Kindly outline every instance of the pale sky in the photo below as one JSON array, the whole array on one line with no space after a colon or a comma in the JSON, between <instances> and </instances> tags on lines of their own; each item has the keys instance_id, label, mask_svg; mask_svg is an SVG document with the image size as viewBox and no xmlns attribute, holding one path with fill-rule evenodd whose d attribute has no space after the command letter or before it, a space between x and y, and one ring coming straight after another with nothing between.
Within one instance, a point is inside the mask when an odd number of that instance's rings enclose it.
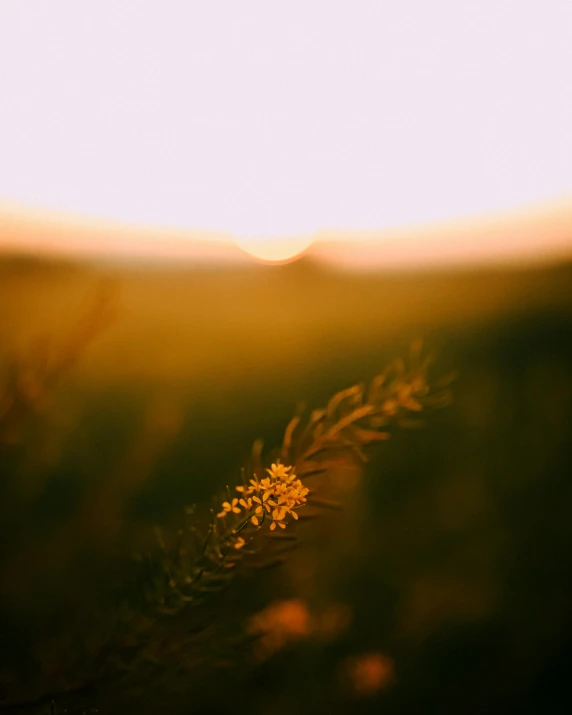
<instances>
[{"instance_id":1,"label":"pale sky","mask_svg":"<svg viewBox=\"0 0 572 715\"><path fill-rule=\"evenodd\" d=\"M321 229L383 229L512 209L572 194L572 0L194 0L2 0L0 24L0 200L136 224L229 232L237 236L274 236L311 233Z\"/></svg>"}]
</instances>

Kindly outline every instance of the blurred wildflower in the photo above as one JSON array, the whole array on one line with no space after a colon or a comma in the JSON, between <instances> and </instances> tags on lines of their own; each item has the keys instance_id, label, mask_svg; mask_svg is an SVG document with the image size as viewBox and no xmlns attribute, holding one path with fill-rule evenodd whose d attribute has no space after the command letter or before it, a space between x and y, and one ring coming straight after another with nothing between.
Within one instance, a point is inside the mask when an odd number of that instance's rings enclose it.
<instances>
[{"instance_id":1,"label":"blurred wildflower","mask_svg":"<svg viewBox=\"0 0 572 715\"><path fill-rule=\"evenodd\" d=\"M354 695L358 697L371 697L392 684L395 676L394 661L387 656L377 652L363 654L347 659L343 666L343 676L349 683Z\"/></svg>"},{"instance_id":2,"label":"blurred wildflower","mask_svg":"<svg viewBox=\"0 0 572 715\"><path fill-rule=\"evenodd\" d=\"M307 606L302 599L291 599L273 603L250 618L246 628L248 633L259 636L257 647L258 656L263 659L269 657L287 645L305 638L310 634L313 628L313 622Z\"/></svg>"},{"instance_id":3,"label":"blurred wildflower","mask_svg":"<svg viewBox=\"0 0 572 715\"><path fill-rule=\"evenodd\" d=\"M346 629L351 621L351 610L347 604L331 604L322 611L315 614L311 613L306 603L299 598L274 602L251 617L247 623L246 630L249 634L259 636L256 650L259 658L266 659L285 647L310 637L328 640L339 635L342 631Z\"/></svg>"},{"instance_id":4,"label":"blurred wildflower","mask_svg":"<svg viewBox=\"0 0 572 715\"><path fill-rule=\"evenodd\" d=\"M86 349L101 332L108 326L115 316L115 289L110 283L102 282L97 287L94 303L91 307L72 328L66 339L56 351L47 338L39 338L28 351L10 356L0 384L0 445L17 443L21 441L27 425L39 418L43 411L50 392L78 361Z\"/></svg>"}]
</instances>

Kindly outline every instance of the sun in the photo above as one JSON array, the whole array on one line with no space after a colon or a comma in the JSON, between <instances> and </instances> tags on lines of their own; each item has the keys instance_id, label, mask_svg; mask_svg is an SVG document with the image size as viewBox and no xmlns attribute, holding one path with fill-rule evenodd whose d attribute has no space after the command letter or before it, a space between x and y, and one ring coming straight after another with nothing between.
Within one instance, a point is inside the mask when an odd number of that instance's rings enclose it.
<instances>
[{"instance_id":1,"label":"sun","mask_svg":"<svg viewBox=\"0 0 572 715\"><path fill-rule=\"evenodd\" d=\"M313 236L300 236L296 237L289 237L267 238L240 237L236 239L236 245L251 256L260 261L268 263L286 263L294 260L300 257L313 242Z\"/></svg>"}]
</instances>

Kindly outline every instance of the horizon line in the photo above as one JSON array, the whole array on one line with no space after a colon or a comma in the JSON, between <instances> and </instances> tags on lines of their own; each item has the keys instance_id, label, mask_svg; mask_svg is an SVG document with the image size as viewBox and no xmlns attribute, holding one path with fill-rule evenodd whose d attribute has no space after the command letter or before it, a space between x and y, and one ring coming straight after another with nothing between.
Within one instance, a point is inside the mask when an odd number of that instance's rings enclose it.
<instances>
[{"instance_id":1,"label":"horizon line","mask_svg":"<svg viewBox=\"0 0 572 715\"><path fill-rule=\"evenodd\" d=\"M222 231L139 224L37 207L11 201L0 201L0 255L14 254L59 255L91 257L169 259L203 262L239 262L259 260L268 263L288 262L305 255L322 262L360 269L430 267L503 261L515 262L572 258L572 194L558 198L526 206L483 214L395 227L360 229L323 228L304 235L256 237L246 238ZM285 254L277 258L263 254L269 248L275 248L275 255Z\"/></svg>"}]
</instances>

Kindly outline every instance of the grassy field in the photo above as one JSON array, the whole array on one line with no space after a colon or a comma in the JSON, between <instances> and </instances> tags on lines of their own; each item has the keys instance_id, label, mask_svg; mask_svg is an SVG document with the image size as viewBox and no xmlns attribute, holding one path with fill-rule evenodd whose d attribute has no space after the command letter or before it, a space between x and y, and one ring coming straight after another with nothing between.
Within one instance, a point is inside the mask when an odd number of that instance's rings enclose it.
<instances>
[{"instance_id":1,"label":"grassy field","mask_svg":"<svg viewBox=\"0 0 572 715\"><path fill-rule=\"evenodd\" d=\"M572 528L569 517L572 492L572 265L540 269L379 275L333 272L304 261L284 266L196 269L171 266L44 263L23 258L0 262L0 357L6 385L10 385L10 365L18 364L35 408L11 427L0 452L2 531L0 698L7 712L89 712L92 707L102 713L332 713L561 713L572 703L566 680L572 660ZM209 667L178 654L155 680L144 667L127 688L117 680L84 684L81 677L91 656L105 654L107 613L117 586L129 576L129 556L152 547L154 524L176 529L186 504L207 502L220 487L236 481L255 438L275 446L299 404L320 408L336 391L370 378L420 336L436 355L435 375L457 370L453 405L430 416L424 429L397 431L372 454L366 469L335 473L320 488L344 507L300 526L301 546L281 568L240 580L217 602L216 621L224 634L262 622L267 634L239 652L229 647ZM45 394L38 376L63 355L70 355L57 381ZM161 636L174 644L189 623L176 621Z\"/></svg>"}]
</instances>

